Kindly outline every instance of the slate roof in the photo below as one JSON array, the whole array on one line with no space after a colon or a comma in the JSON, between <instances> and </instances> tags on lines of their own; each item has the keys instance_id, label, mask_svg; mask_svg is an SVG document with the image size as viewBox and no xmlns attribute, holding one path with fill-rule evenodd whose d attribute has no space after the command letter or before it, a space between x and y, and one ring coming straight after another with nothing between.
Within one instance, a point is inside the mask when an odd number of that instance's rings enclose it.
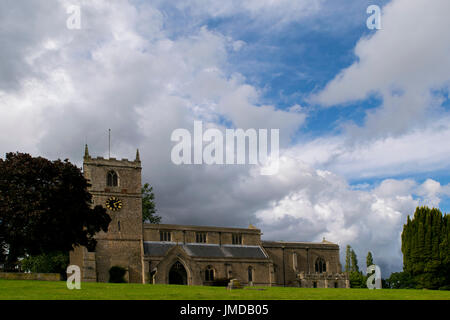
<instances>
[{"instance_id":1,"label":"slate roof","mask_svg":"<svg viewBox=\"0 0 450 320\"><path fill-rule=\"evenodd\" d=\"M192 257L228 258L246 258L263 259L268 258L260 246L236 245L200 244L186 243L188 244L178 244L187 254ZM144 253L148 256L164 256L167 252L170 249L177 244L172 242L162 242L144 241Z\"/></svg>"},{"instance_id":2,"label":"slate roof","mask_svg":"<svg viewBox=\"0 0 450 320\"><path fill-rule=\"evenodd\" d=\"M154 256L164 256L168 250L172 248L175 244L169 242L165 243L161 242L144 242L144 253L145 255Z\"/></svg>"}]
</instances>

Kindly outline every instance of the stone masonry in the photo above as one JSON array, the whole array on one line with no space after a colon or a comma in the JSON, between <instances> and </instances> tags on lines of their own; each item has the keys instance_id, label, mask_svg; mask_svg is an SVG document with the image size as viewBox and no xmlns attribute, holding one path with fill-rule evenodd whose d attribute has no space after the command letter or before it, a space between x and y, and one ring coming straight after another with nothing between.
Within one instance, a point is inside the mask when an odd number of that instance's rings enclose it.
<instances>
[{"instance_id":1,"label":"stone masonry","mask_svg":"<svg viewBox=\"0 0 450 320\"><path fill-rule=\"evenodd\" d=\"M285 286L329 288L349 288L348 274L342 273L339 258L339 245L324 240L320 243L300 242L261 241L261 230L251 226L247 228L234 228L142 223L141 172L141 162L138 150L135 160L108 158L91 158L86 145L84 158L83 171L91 186L89 190L93 196L93 205L105 206L107 201L113 197L121 201L121 206L115 210L107 209L112 219L107 233L101 232L96 235L97 245L95 252L89 252L85 247L76 247L70 254L70 263L80 266L83 281L92 281L107 282L109 278L109 269L113 266L121 266L127 270L126 281L134 283L149 283L199 285L209 285L226 284L231 279L237 279L242 285L261 286Z\"/></svg>"}]
</instances>

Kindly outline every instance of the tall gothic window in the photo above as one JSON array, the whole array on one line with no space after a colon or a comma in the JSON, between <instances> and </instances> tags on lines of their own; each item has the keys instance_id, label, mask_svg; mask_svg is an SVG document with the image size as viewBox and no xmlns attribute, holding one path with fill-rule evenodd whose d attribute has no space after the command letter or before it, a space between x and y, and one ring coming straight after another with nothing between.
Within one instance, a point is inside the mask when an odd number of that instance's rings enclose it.
<instances>
[{"instance_id":1,"label":"tall gothic window","mask_svg":"<svg viewBox=\"0 0 450 320\"><path fill-rule=\"evenodd\" d=\"M253 269L252 267L248 267L248 282L252 282L253 280Z\"/></svg>"},{"instance_id":2,"label":"tall gothic window","mask_svg":"<svg viewBox=\"0 0 450 320\"><path fill-rule=\"evenodd\" d=\"M214 270L212 266L208 266L205 271L205 281L214 281Z\"/></svg>"},{"instance_id":3,"label":"tall gothic window","mask_svg":"<svg viewBox=\"0 0 450 320\"><path fill-rule=\"evenodd\" d=\"M315 263L315 272L318 273L322 273L326 272L326 263L324 259L322 258L318 258Z\"/></svg>"},{"instance_id":4,"label":"tall gothic window","mask_svg":"<svg viewBox=\"0 0 450 320\"><path fill-rule=\"evenodd\" d=\"M107 174L107 186L118 186L118 177L116 173L117 172L111 171L110 170Z\"/></svg>"}]
</instances>

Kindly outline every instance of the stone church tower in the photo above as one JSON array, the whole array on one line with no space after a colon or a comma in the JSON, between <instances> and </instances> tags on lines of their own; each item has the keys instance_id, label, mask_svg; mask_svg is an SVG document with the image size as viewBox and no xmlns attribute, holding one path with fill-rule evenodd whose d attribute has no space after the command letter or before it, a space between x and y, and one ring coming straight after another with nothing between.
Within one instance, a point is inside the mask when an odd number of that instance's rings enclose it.
<instances>
[{"instance_id":1,"label":"stone church tower","mask_svg":"<svg viewBox=\"0 0 450 320\"><path fill-rule=\"evenodd\" d=\"M143 283L143 233L142 210L141 181L141 163L138 150L135 161L124 159L118 160L114 158L104 159L103 157L91 158L86 144L83 165L83 172L85 177L91 185L89 191L93 197L93 206L98 205L105 207L112 220L109 226L108 232L101 232L96 234L97 245L94 252L89 252L83 247L77 247L70 255L70 263L80 266L81 270L82 281L90 281L109 282L109 269L113 266L121 266L128 270L126 280L133 283Z\"/></svg>"},{"instance_id":2,"label":"stone church tower","mask_svg":"<svg viewBox=\"0 0 450 320\"><path fill-rule=\"evenodd\" d=\"M76 247L70 254L70 264L80 266L82 281L109 282L109 269L115 265L127 269L126 282L137 283L204 285L215 285L235 279L248 286L291 286L313 288L349 288L348 274L342 273L339 257L339 246L324 239L321 243L301 242L261 241L261 230L251 226L243 228L142 223L141 164L138 150L134 160L97 157L91 158L86 145L83 166L83 174L92 186L88 188L93 198L93 205L103 205L112 219L107 232L100 232L95 235L97 245L94 252L90 252L84 247Z\"/></svg>"}]
</instances>

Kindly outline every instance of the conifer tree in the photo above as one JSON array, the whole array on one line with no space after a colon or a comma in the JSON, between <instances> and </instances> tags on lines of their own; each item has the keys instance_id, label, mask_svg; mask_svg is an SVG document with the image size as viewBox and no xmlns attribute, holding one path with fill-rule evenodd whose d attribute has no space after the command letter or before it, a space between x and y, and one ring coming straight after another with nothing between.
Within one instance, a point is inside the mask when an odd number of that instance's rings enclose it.
<instances>
[{"instance_id":1,"label":"conifer tree","mask_svg":"<svg viewBox=\"0 0 450 320\"><path fill-rule=\"evenodd\" d=\"M366 267L368 267L374 264L373 259L372 253L369 251L366 258Z\"/></svg>"},{"instance_id":2,"label":"conifer tree","mask_svg":"<svg viewBox=\"0 0 450 320\"><path fill-rule=\"evenodd\" d=\"M351 268L351 252L352 250L350 245L347 245L346 250L346 259L345 268L345 272L350 272Z\"/></svg>"},{"instance_id":3,"label":"conifer tree","mask_svg":"<svg viewBox=\"0 0 450 320\"><path fill-rule=\"evenodd\" d=\"M417 207L412 220L408 215L407 222L404 226L402 234L402 247L404 272L410 276L413 282L417 283L419 287L432 289L443 288L450 288L449 227L449 215L443 214L438 208Z\"/></svg>"},{"instance_id":4,"label":"conifer tree","mask_svg":"<svg viewBox=\"0 0 450 320\"><path fill-rule=\"evenodd\" d=\"M351 271L355 272L359 272L359 268L357 260L357 256L354 250L352 248L351 251Z\"/></svg>"}]
</instances>

